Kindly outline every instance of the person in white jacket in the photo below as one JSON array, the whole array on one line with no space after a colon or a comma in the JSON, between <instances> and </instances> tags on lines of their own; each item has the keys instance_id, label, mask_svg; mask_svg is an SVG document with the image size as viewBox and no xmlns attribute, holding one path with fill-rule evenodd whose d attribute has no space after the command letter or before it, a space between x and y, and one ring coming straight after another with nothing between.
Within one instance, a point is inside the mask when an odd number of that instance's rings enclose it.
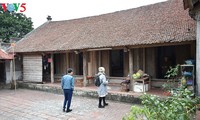
<instances>
[{"instance_id":1,"label":"person in white jacket","mask_svg":"<svg viewBox=\"0 0 200 120\"><path fill-rule=\"evenodd\" d=\"M98 70L99 71L98 74L100 79L100 83L101 83L99 87L98 88L97 92L98 92L99 99L99 103L98 107L101 108L105 108L103 107L108 105L109 104L105 102L105 98L107 94L107 86L108 82L105 75L105 68L103 67L99 67ZM103 99L103 106L101 103Z\"/></svg>"}]
</instances>

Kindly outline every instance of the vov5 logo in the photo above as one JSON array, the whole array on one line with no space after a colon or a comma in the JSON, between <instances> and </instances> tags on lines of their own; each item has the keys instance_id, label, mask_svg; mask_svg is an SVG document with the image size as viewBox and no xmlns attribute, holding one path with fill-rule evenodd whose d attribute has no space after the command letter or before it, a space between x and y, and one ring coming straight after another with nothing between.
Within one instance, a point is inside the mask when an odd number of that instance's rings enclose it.
<instances>
[{"instance_id":1,"label":"vov5 logo","mask_svg":"<svg viewBox=\"0 0 200 120\"><path fill-rule=\"evenodd\" d=\"M2 7L5 13L6 11L13 12L13 11L20 12L25 12L26 10L26 3L0 3L0 7Z\"/></svg>"}]
</instances>

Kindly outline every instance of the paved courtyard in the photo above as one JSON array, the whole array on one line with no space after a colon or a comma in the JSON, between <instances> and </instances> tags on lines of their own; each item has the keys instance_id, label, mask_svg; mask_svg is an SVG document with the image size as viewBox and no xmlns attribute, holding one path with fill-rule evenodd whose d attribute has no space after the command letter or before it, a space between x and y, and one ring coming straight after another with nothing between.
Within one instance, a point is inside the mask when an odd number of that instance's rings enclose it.
<instances>
[{"instance_id":1,"label":"paved courtyard","mask_svg":"<svg viewBox=\"0 0 200 120\"><path fill-rule=\"evenodd\" d=\"M46 92L23 89L19 89L15 90L3 89L5 90L0 90L0 119L3 120L121 120L124 115L129 112L130 108L131 108L131 104L122 103L118 102L108 101L109 105L105 108L101 109L97 107L98 101L98 99L93 99L84 97L74 96L73 95L71 109L72 107L73 111L69 113L62 112L63 96L64 95L50 93Z\"/></svg>"}]
</instances>

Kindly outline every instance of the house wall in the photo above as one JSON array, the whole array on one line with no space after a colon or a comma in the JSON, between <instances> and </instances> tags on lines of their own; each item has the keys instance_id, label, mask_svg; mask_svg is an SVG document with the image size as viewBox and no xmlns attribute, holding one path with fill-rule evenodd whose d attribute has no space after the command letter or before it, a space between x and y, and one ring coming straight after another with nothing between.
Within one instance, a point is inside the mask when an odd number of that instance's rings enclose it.
<instances>
[{"instance_id":1,"label":"house wall","mask_svg":"<svg viewBox=\"0 0 200 120\"><path fill-rule=\"evenodd\" d=\"M78 75L79 75L79 54L73 54L72 57L73 55L74 62L73 67L72 67L74 71L75 74Z\"/></svg>"},{"instance_id":2,"label":"house wall","mask_svg":"<svg viewBox=\"0 0 200 120\"><path fill-rule=\"evenodd\" d=\"M55 71L55 74L65 74L66 73L67 63L66 58L67 60L66 55L66 53L61 53L57 54L54 54L54 63L55 69L54 67Z\"/></svg>"},{"instance_id":3,"label":"house wall","mask_svg":"<svg viewBox=\"0 0 200 120\"><path fill-rule=\"evenodd\" d=\"M192 44L187 45L177 46L176 47L175 51L176 53L176 63L179 64L185 64L185 60L190 59L195 59L195 50Z\"/></svg>"},{"instance_id":4,"label":"house wall","mask_svg":"<svg viewBox=\"0 0 200 120\"><path fill-rule=\"evenodd\" d=\"M89 56L88 65L88 76L95 76L93 75L97 74L98 71L97 62L98 64L97 51L90 51L92 52L88 52L90 57Z\"/></svg>"},{"instance_id":5,"label":"house wall","mask_svg":"<svg viewBox=\"0 0 200 120\"><path fill-rule=\"evenodd\" d=\"M156 78L156 61L155 48L151 47L153 48L146 48L145 52L146 51L145 69L146 71L145 72L151 76L153 77L151 78Z\"/></svg>"},{"instance_id":6,"label":"house wall","mask_svg":"<svg viewBox=\"0 0 200 120\"><path fill-rule=\"evenodd\" d=\"M148 56L146 62L146 68L148 72L146 73L149 73L152 77L152 86L155 87L160 87L166 82L166 78L162 79L157 79L159 78L158 75L159 71L158 73L157 69L158 71L157 67L159 67L158 64L157 64L159 59L158 58L158 51L157 47L153 47L155 48L146 48L146 52ZM181 64L179 65L184 64L185 64L185 60L190 59L196 59L194 58L195 54L195 49L191 47L195 46L194 45L194 43L190 43L188 44L177 45L173 47L175 48L173 52L174 56L172 59L176 60L175 61L174 65ZM163 47L165 47L164 45Z\"/></svg>"},{"instance_id":7,"label":"house wall","mask_svg":"<svg viewBox=\"0 0 200 120\"><path fill-rule=\"evenodd\" d=\"M109 51L107 50L103 51L101 51L101 58L102 64L101 62L103 68L104 67L105 68L105 72L107 76L110 76L109 70L110 72L109 58Z\"/></svg>"},{"instance_id":8,"label":"house wall","mask_svg":"<svg viewBox=\"0 0 200 120\"><path fill-rule=\"evenodd\" d=\"M191 47L194 45L190 44L184 44L182 45L176 45L174 50L175 58L172 58L176 60L175 62L177 62L174 64L185 64L185 62L184 61L188 59L194 59L195 53L195 49ZM156 64L158 61L157 47L154 47L150 48L146 48L146 60L145 64L146 62L145 68L148 74L149 73L152 77L153 78L157 78L157 74L156 76L157 70L157 64Z\"/></svg>"},{"instance_id":9,"label":"house wall","mask_svg":"<svg viewBox=\"0 0 200 120\"><path fill-rule=\"evenodd\" d=\"M156 63L158 62L157 55L157 47L148 47L144 48L132 48L133 52L133 69L135 72L139 69L143 70L146 73L150 75L153 79L157 79L157 65ZM110 76L109 72L110 70L110 51L108 50L105 50L101 51L88 51L87 54L87 76L91 76L95 75L98 71L98 67L102 66L105 67L107 76ZM56 74L61 74L65 73L67 64L70 64L67 66L74 68L74 71L75 75L79 75L79 65L79 55L72 52L73 53L65 53L55 54L54 58L55 56L56 61L55 63ZM185 59L186 60L190 57L195 56L191 53L195 53L194 49L193 49L191 44L187 44L189 45L178 45L175 47L176 61L177 64L183 64ZM124 52L123 59L124 57L124 77L126 77L129 73L129 52L127 51L128 52Z\"/></svg>"},{"instance_id":10,"label":"house wall","mask_svg":"<svg viewBox=\"0 0 200 120\"><path fill-rule=\"evenodd\" d=\"M68 68L72 68L74 70L74 74L76 75L80 75L78 74L80 70L79 69L79 54L76 54L72 52L70 53L62 53L54 54L54 58L55 74L60 75L66 74L66 69Z\"/></svg>"},{"instance_id":11,"label":"house wall","mask_svg":"<svg viewBox=\"0 0 200 120\"><path fill-rule=\"evenodd\" d=\"M72 68L74 72L75 75L80 75L79 73L83 70L79 70L84 68L80 67L81 62L80 64L79 61L79 54L80 54L82 53L76 54L72 52L70 53L60 53L54 54L54 58L55 74L57 75L61 75L66 74L66 69L68 68ZM91 55L89 54L91 53L87 53L88 59L89 59ZM88 63L89 65L89 62Z\"/></svg>"},{"instance_id":12,"label":"house wall","mask_svg":"<svg viewBox=\"0 0 200 120\"><path fill-rule=\"evenodd\" d=\"M42 82L42 55L24 55L23 58L23 81L36 82Z\"/></svg>"},{"instance_id":13,"label":"house wall","mask_svg":"<svg viewBox=\"0 0 200 120\"><path fill-rule=\"evenodd\" d=\"M95 52L93 56L96 57L92 60L97 61L92 64L94 64L93 68L94 74L98 73L98 69L101 65L102 67L102 60L101 62L102 58L101 60L102 56L102 51L93 51Z\"/></svg>"},{"instance_id":14,"label":"house wall","mask_svg":"<svg viewBox=\"0 0 200 120\"><path fill-rule=\"evenodd\" d=\"M133 51L133 71L136 72L140 69L149 75L153 77L156 77L156 66L155 62L156 64L155 48L153 47L151 48L134 48ZM130 56L127 55L125 59L126 59ZM125 68L125 72L126 70L127 69L129 68ZM125 66L127 66L126 64Z\"/></svg>"},{"instance_id":15,"label":"house wall","mask_svg":"<svg viewBox=\"0 0 200 120\"><path fill-rule=\"evenodd\" d=\"M133 49L133 71L136 72L140 69L141 70L145 72L146 72L146 65L145 62L146 64L146 59L148 59L148 55L147 57L145 50L146 52L146 48L137 48Z\"/></svg>"}]
</instances>

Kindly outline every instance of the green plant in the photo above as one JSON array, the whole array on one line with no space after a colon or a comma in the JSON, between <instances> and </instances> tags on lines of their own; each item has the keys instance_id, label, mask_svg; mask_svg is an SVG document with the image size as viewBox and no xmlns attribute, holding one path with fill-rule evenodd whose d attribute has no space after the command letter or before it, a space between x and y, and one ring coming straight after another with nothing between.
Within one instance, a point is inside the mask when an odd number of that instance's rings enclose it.
<instances>
[{"instance_id":1,"label":"green plant","mask_svg":"<svg viewBox=\"0 0 200 120\"><path fill-rule=\"evenodd\" d=\"M143 120L149 118L150 118L150 114L149 109L145 107L133 106L132 105L130 113L128 114L124 117L123 116L123 120ZM154 120L153 118L152 120Z\"/></svg>"},{"instance_id":2,"label":"green plant","mask_svg":"<svg viewBox=\"0 0 200 120\"><path fill-rule=\"evenodd\" d=\"M143 107L133 106L131 109L130 113L126 115L123 119L124 120L190 120L194 118L196 111L196 105L200 103L200 99L194 96L194 94L189 90L182 87L177 91L177 92L170 97L166 98L161 98L157 96L153 95L149 95L145 94L142 96L141 96Z\"/></svg>"},{"instance_id":3,"label":"green plant","mask_svg":"<svg viewBox=\"0 0 200 120\"><path fill-rule=\"evenodd\" d=\"M175 83L177 79L177 77L179 70L179 66L181 65L177 64L175 67L171 67L170 65L170 69L166 72L165 78L169 79L167 81L167 82L162 85L163 89L167 91L173 91L174 87L175 87Z\"/></svg>"},{"instance_id":4,"label":"green plant","mask_svg":"<svg viewBox=\"0 0 200 120\"><path fill-rule=\"evenodd\" d=\"M178 64L174 67L170 66L169 70L167 71L165 77L169 79L170 78L175 79L178 74L179 68L180 65Z\"/></svg>"}]
</instances>

